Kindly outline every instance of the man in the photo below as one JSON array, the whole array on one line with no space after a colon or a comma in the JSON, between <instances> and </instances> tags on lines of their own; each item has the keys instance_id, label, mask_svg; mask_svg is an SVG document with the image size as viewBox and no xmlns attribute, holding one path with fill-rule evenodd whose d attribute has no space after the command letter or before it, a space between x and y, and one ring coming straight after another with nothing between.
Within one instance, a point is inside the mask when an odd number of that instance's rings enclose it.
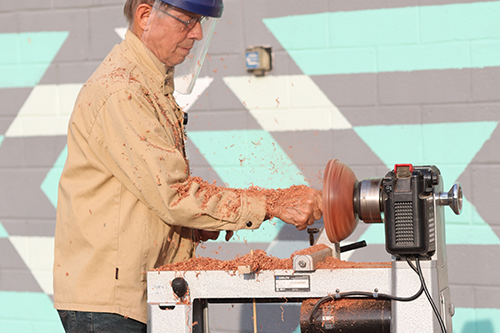
<instances>
[{"instance_id":1,"label":"man","mask_svg":"<svg viewBox=\"0 0 500 333\"><path fill-rule=\"evenodd\" d=\"M145 332L147 319L146 292L146 272L164 264L186 260L194 255L197 242L216 238L220 230L227 230L226 239L230 238L232 231L258 228L264 220L276 217L302 230L321 217L321 192L304 186L297 186L282 190L269 190L254 188L239 190L211 185L196 177L191 177L185 150L185 137L182 112L173 98L173 68L183 62L197 44L204 40L202 25L210 21L203 16L219 17L222 12L222 0L127 0L124 12L129 21L129 30L124 41L112 50L81 90L70 121L68 136L68 156L59 184L54 266L54 303L67 332Z\"/></svg>"}]
</instances>

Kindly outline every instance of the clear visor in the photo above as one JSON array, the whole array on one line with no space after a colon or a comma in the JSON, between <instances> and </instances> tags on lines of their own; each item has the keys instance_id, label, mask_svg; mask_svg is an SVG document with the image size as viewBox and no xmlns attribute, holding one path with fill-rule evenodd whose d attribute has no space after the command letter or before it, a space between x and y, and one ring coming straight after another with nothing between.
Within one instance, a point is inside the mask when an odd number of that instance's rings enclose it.
<instances>
[{"instance_id":1,"label":"clear visor","mask_svg":"<svg viewBox=\"0 0 500 333\"><path fill-rule=\"evenodd\" d=\"M142 40L144 44L156 57L164 65L168 68L175 66L174 84L177 92L183 94L191 94L196 80L200 72L212 37L214 33L216 23L218 19L214 18L201 16L175 7L169 6L161 0L156 0L154 4L145 29L143 33Z\"/></svg>"}]
</instances>

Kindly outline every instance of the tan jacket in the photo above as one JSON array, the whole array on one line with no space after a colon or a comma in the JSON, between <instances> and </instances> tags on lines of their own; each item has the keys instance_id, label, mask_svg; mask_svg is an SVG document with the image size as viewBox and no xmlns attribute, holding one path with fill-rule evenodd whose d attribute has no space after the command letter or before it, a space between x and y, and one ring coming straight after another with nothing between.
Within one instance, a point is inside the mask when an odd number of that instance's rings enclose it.
<instances>
[{"instance_id":1,"label":"tan jacket","mask_svg":"<svg viewBox=\"0 0 500 333\"><path fill-rule=\"evenodd\" d=\"M146 292L146 272L163 264L186 260L194 255L195 245L192 239L192 228L214 230L257 229L265 218L265 197L238 195L229 190L208 198L197 192L198 187L195 182L182 200L173 184L185 183L189 173L188 163L184 155L184 131L182 123L183 115L173 98L173 77L132 32L128 31L125 40L114 48L84 86L79 95L69 124L67 160L59 183L54 266L54 306L58 309L116 313L147 323ZM234 202L239 200L239 209L233 212Z\"/></svg>"}]
</instances>

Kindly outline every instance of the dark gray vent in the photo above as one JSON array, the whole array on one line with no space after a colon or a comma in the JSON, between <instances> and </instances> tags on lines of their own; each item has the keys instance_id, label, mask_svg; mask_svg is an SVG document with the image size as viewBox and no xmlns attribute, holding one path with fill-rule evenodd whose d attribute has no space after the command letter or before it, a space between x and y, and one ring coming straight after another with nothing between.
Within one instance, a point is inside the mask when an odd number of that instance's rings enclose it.
<instances>
[{"instance_id":1,"label":"dark gray vent","mask_svg":"<svg viewBox=\"0 0 500 333\"><path fill-rule=\"evenodd\" d=\"M396 244L405 244L410 245L414 244L414 232L413 209L413 201L403 201L401 202L395 202L395 238Z\"/></svg>"}]
</instances>

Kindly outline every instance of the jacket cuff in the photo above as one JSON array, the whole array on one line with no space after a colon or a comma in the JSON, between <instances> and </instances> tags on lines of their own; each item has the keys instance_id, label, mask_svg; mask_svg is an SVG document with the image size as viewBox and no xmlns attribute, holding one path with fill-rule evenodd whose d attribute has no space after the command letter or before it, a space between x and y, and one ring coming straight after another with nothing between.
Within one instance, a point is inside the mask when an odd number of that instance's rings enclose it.
<instances>
[{"instance_id":1,"label":"jacket cuff","mask_svg":"<svg viewBox=\"0 0 500 333\"><path fill-rule=\"evenodd\" d=\"M252 196L244 195L241 199L242 201L241 214L237 222L237 230L253 230L258 229L263 222L265 218L266 212L266 196Z\"/></svg>"}]
</instances>

